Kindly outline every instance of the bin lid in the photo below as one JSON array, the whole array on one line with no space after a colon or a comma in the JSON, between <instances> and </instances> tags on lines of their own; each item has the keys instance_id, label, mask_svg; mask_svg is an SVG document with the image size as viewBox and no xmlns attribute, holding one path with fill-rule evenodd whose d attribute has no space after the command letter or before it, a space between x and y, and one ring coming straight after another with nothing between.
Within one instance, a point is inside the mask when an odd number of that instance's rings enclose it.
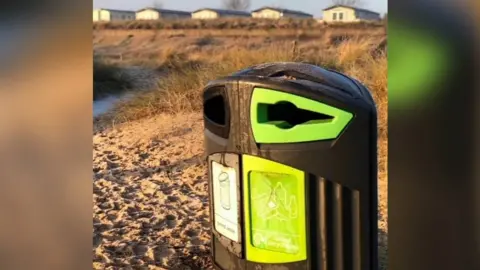
<instances>
[{"instance_id":1,"label":"bin lid","mask_svg":"<svg viewBox=\"0 0 480 270\"><path fill-rule=\"evenodd\" d=\"M275 62L271 63L267 63L254 66L244 69L232 74L232 76L250 76L284 80L305 86L311 89L319 89L320 84L331 88L336 92L340 92L354 98L364 99L370 103L373 103L373 99L367 89L356 80L353 78L338 72L320 67L315 65L305 63L293 62ZM325 86L321 88L325 91Z\"/></svg>"}]
</instances>

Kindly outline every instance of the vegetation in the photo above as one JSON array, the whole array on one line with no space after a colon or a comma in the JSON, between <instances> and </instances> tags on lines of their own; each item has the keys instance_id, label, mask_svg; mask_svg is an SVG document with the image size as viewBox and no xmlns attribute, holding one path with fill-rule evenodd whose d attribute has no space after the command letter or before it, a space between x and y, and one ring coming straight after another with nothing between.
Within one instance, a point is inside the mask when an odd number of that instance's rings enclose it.
<instances>
[{"instance_id":1,"label":"vegetation","mask_svg":"<svg viewBox=\"0 0 480 270\"><path fill-rule=\"evenodd\" d=\"M200 111L202 106L201 93L202 89L208 81L260 63L282 61L293 61L309 63L340 71L356 78L367 86L371 91L379 107L381 121L386 124L387 98L387 65L385 36L369 35L341 35L337 33L332 33L321 40L316 39L301 41L297 39L289 40L276 40L271 36L258 38L252 42L252 38L217 38L210 36L205 36L196 38L180 37L174 39L185 43L177 44L172 39L170 45L164 44L162 50L155 52L156 70L166 75L161 77L152 89L138 93L134 98L118 105L113 112L105 116L103 120L119 122L131 121L164 113L175 113L187 111ZM116 78L111 74L122 66L130 66L134 60L137 65L140 59L150 57L154 53L144 49L144 55L136 53L130 58L126 56L121 62L109 61L112 68L111 73L106 72L102 69L96 68L94 78L95 82L99 78ZM118 85L125 85L125 81L119 80Z\"/></svg>"},{"instance_id":2,"label":"vegetation","mask_svg":"<svg viewBox=\"0 0 480 270\"><path fill-rule=\"evenodd\" d=\"M359 29L384 27L383 22L370 22L340 23L330 23L320 22L315 19L295 19L287 18L275 20L270 19L250 18L222 18L213 20L188 19L168 20L142 20L126 21L96 22L93 23L93 29L98 30L103 30L107 29L114 30L141 30L164 29L175 29L179 30L198 29L219 29L223 30L230 29L245 29L250 30L254 29L258 30L285 29L320 30L325 30L329 28L342 28Z\"/></svg>"},{"instance_id":3,"label":"vegetation","mask_svg":"<svg viewBox=\"0 0 480 270\"><path fill-rule=\"evenodd\" d=\"M126 78L122 76L122 69L116 65L108 64L100 60L94 60L93 65L93 89L94 87L93 98L95 100L100 99L107 96L112 94L116 94L127 90L131 88L131 82Z\"/></svg>"}]
</instances>

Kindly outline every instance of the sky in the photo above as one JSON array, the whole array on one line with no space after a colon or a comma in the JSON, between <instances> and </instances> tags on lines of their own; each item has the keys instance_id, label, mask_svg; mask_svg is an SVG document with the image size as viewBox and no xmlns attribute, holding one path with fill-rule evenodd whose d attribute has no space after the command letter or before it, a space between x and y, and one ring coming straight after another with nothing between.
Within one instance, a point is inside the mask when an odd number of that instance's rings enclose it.
<instances>
[{"instance_id":1,"label":"sky","mask_svg":"<svg viewBox=\"0 0 480 270\"><path fill-rule=\"evenodd\" d=\"M188 11L193 11L200 8L222 8L222 0L93 0L93 8L109 8L114 9L137 10L148 6L152 6L155 2L163 2L163 8L170 9L174 9ZM312 14L316 17L321 17L322 9L332 4L331 0L251 0L251 10L265 6L273 5L280 6L284 8L298 10ZM367 9L383 14L387 12L387 0L361 0L362 6L360 7Z\"/></svg>"}]
</instances>

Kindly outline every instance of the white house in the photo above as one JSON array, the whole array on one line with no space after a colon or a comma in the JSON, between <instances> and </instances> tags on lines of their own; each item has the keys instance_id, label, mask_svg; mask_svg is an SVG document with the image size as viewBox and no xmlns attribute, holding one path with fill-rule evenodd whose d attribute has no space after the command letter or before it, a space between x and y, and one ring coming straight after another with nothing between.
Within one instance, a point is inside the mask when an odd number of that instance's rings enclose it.
<instances>
[{"instance_id":1,"label":"white house","mask_svg":"<svg viewBox=\"0 0 480 270\"><path fill-rule=\"evenodd\" d=\"M139 20L149 20L170 19L180 19L191 18L191 12L173 10L163 9L152 8L148 7L149 8L144 8L137 11L136 12L136 19Z\"/></svg>"},{"instance_id":2,"label":"white house","mask_svg":"<svg viewBox=\"0 0 480 270\"><path fill-rule=\"evenodd\" d=\"M301 11L285 9L281 8L269 7L264 7L254 10L253 10L251 14L253 18L269 18L273 19L286 18L313 18L313 15Z\"/></svg>"},{"instance_id":3,"label":"white house","mask_svg":"<svg viewBox=\"0 0 480 270\"><path fill-rule=\"evenodd\" d=\"M104 9L94 9L93 12L93 21L122 21L135 20L135 12L131 11L124 10Z\"/></svg>"},{"instance_id":4,"label":"white house","mask_svg":"<svg viewBox=\"0 0 480 270\"><path fill-rule=\"evenodd\" d=\"M348 22L369 21L376 21L381 19L380 15L379 13L364 9L343 5L334 5L323 9L323 21L328 22Z\"/></svg>"},{"instance_id":5,"label":"white house","mask_svg":"<svg viewBox=\"0 0 480 270\"><path fill-rule=\"evenodd\" d=\"M251 15L249 12L230 10L215 9L207 8L203 8L192 12L192 18L195 19L211 19L227 17L251 17Z\"/></svg>"}]
</instances>

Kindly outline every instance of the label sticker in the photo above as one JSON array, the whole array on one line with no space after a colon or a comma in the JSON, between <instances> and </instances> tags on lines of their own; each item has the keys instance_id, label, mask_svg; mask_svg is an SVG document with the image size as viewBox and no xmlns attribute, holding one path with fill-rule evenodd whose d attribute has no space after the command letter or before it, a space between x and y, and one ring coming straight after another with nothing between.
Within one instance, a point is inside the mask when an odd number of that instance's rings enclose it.
<instances>
[{"instance_id":1,"label":"label sticker","mask_svg":"<svg viewBox=\"0 0 480 270\"><path fill-rule=\"evenodd\" d=\"M300 202L298 194L297 181L296 177L292 175L252 171L250 174L250 195L252 234L252 245L258 248L273 251L294 254L298 253L300 248L300 219L304 218L303 213L305 209L299 209Z\"/></svg>"},{"instance_id":2,"label":"label sticker","mask_svg":"<svg viewBox=\"0 0 480 270\"><path fill-rule=\"evenodd\" d=\"M234 168L224 166L216 162L212 162L212 171L214 212L214 224L216 231L228 238L238 243L239 239L238 224L239 224L237 194L237 185L236 172Z\"/></svg>"}]
</instances>

